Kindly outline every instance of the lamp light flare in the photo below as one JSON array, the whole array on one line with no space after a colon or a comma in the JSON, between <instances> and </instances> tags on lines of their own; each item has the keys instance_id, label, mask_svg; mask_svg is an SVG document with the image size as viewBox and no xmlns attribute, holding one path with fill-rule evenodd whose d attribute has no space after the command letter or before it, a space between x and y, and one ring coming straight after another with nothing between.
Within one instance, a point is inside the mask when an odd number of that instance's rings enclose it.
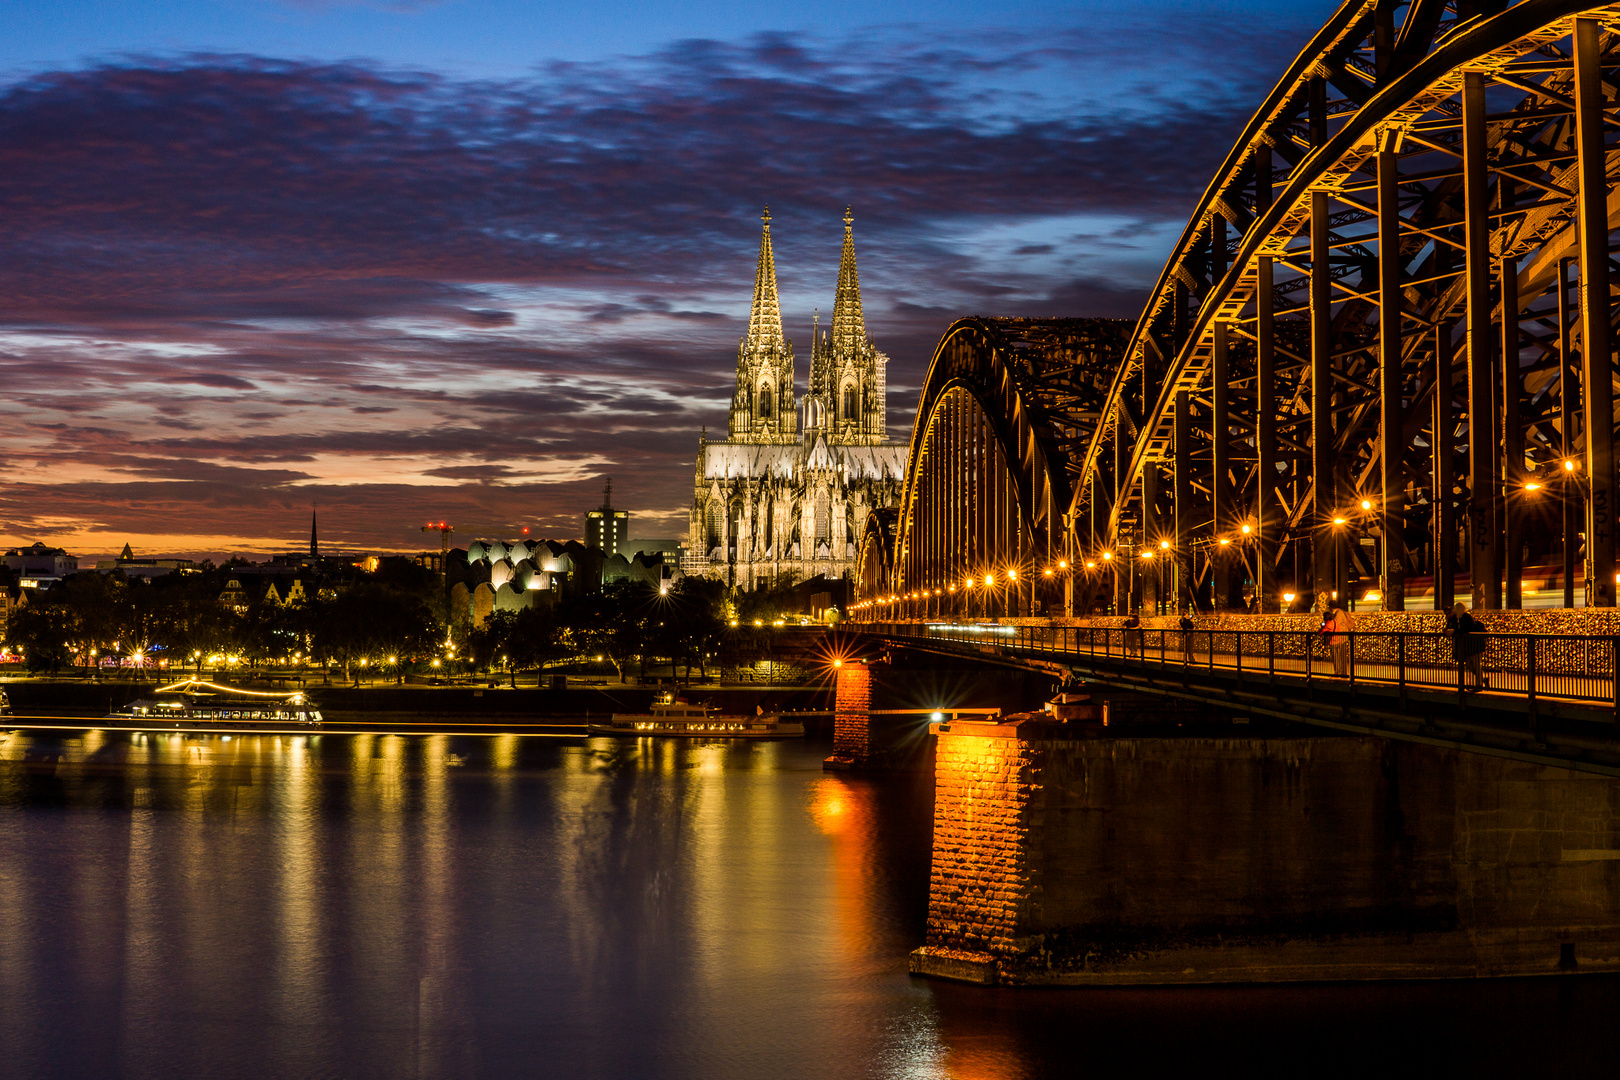
<instances>
[{"instance_id":1,"label":"lamp light flare","mask_svg":"<svg viewBox=\"0 0 1620 1080\"><path fill-rule=\"evenodd\" d=\"M1360 504L1363 511L1368 511L1372 509L1372 502L1369 500L1363 499Z\"/></svg>"}]
</instances>

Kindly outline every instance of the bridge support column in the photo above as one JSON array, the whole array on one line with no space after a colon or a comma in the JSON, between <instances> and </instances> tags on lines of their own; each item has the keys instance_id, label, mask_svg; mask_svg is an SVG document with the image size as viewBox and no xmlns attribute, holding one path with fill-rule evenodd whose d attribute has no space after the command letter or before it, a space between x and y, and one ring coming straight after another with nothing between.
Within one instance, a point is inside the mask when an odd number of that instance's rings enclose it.
<instances>
[{"instance_id":1,"label":"bridge support column","mask_svg":"<svg viewBox=\"0 0 1620 1080\"><path fill-rule=\"evenodd\" d=\"M1405 460L1404 414L1402 396L1402 337L1403 305L1400 280L1401 269L1398 188L1398 135L1386 135L1377 158L1379 278L1380 468L1381 591L1385 610L1404 610L1406 561L1404 540Z\"/></svg>"},{"instance_id":2,"label":"bridge support column","mask_svg":"<svg viewBox=\"0 0 1620 1080\"><path fill-rule=\"evenodd\" d=\"M1312 577L1316 594L1342 594L1344 590L1341 546L1345 531L1333 523L1339 513L1334 442L1332 327L1329 224L1329 196L1321 191L1311 195L1309 302L1311 342L1311 414L1310 423L1313 493L1310 518Z\"/></svg>"},{"instance_id":3,"label":"bridge support column","mask_svg":"<svg viewBox=\"0 0 1620 1080\"><path fill-rule=\"evenodd\" d=\"M1463 77L1462 128L1465 219L1465 268L1467 311L1466 342L1470 488L1469 535L1472 606L1487 609L1501 608L1500 566L1496 556L1500 545L1495 511L1499 488L1497 415L1493 395L1495 334L1492 317L1490 231L1490 202L1488 189L1485 86L1482 72L1466 72Z\"/></svg>"},{"instance_id":4,"label":"bridge support column","mask_svg":"<svg viewBox=\"0 0 1620 1080\"><path fill-rule=\"evenodd\" d=\"M1431 496L1433 567L1433 596L1435 610L1447 611L1453 605L1457 554L1457 529L1455 515L1453 468L1455 422L1452 411L1453 379L1453 344L1454 326L1443 320L1435 330L1435 366L1431 408Z\"/></svg>"},{"instance_id":5,"label":"bridge support column","mask_svg":"<svg viewBox=\"0 0 1620 1080\"><path fill-rule=\"evenodd\" d=\"M1176 392L1174 425L1175 450L1173 481L1173 549L1174 569L1170 610L1181 610L1193 603L1196 569L1193 547L1192 522L1193 518L1192 495L1193 465L1191 405L1189 391L1180 390Z\"/></svg>"},{"instance_id":6,"label":"bridge support column","mask_svg":"<svg viewBox=\"0 0 1620 1080\"><path fill-rule=\"evenodd\" d=\"M1213 604L1216 609L1234 609L1242 607L1241 574L1237 572L1237 554L1240 549L1231 480L1229 330L1226 321L1216 321L1213 326L1212 403L1212 443L1211 482L1212 516L1216 542L1210 549L1213 561Z\"/></svg>"},{"instance_id":7,"label":"bridge support column","mask_svg":"<svg viewBox=\"0 0 1620 1080\"><path fill-rule=\"evenodd\" d=\"M1502 440L1501 483L1495 492L1503 545L1504 589L1503 608L1522 609L1524 462L1525 458L1524 435L1520 417L1520 401L1523 385L1520 363L1520 308L1518 294L1518 266L1516 258L1500 259L1501 329L1501 418ZM1504 188L1502 202L1511 203L1511 197ZM1503 177L1498 184L1509 185Z\"/></svg>"},{"instance_id":8,"label":"bridge support column","mask_svg":"<svg viewBox=\"0 0 1620 1080\"><path fill-rule=\"evenodd\" d=\"M1584 18L1575 20L1574 65L1578 189L1579 279L1586 495L1586 602L1588 606L1615 606L1613 406L1611 371L1609 254L1603 73L1599 20Z\"/></svg>"},{"instance_id":9,"label":"bridge support column","mask_svg":"<svg viewBox=\"0 0 1620 1080\"><path fill-rule=\"evenodd\" d=\"M1273 314L1274 274L1272 257L1263 255L1257 260L1256 313L1256 375L1255 424L1257 459L1257 489L1255 509L1255 556L1254 583L1261 613L1274 613L1280 610L1282 583L1276 571L1278 543L1281 527L1281 516L1276 497L1278 456L1276 429L1275 335ZM1265 190L1269 196L1269 175Z\"/></svg>"},{"instance_id":10,"label":"bridge support column","mask_svg":"<svg viewBox=\"0 0 1620 1080\"><path fill-rule=\"evenodd\" d=\"M861 661L845 660L836 672L834 736L834 753L824 761L824 768L831 770L850 770L864 768L872 761L873 751L870 708L872 674L870 665Z\"/></svg>"},{"instance_id":11,"label":"bridge support column","mask_svg":"<svg viewBox=\"0 0 1620 1080\"><path fill-rule=\"evenodd\" d=\"M910 956L914 973L977 983L1104 985L1478 977L1620 970L1620 878L1609 872L1620 834L1607 810L1620 800L1620 780L1485 755L1367 737L1077 737L1076 725L1012 717L1002 722L937 725L933 849L926 945Z\"/></svg>"}]
</instances>

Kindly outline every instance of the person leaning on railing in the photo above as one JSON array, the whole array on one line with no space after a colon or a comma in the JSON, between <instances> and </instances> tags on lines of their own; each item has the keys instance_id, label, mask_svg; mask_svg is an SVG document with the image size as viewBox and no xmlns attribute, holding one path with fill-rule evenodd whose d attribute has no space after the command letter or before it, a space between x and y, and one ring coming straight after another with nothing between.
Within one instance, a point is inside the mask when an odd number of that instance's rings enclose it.
<instances>
[{"instance_id":1,"label":"person leaning on railing","mask_svg":"<svg viewBox=\"0 0 1620 1080\"><path fill-rule=\"evenodd\" d=\"M1470 689L1481 690L1489 688L1482 666L1487 640L1483 625L1473 617L1463 603L1457 602L1447 617L1447 630L1452 640L1454 661L1459 665L1459 683L1462 683L1462 669L1472 672L1475 678L1475 685Z\"/></svg>"},{"instance_id":2,"label":"person leaning on railing","mask_svg":"<svg viewBox=\"0 0 1620 1080\"><path fill-rule=\"evenodd\" d=\"M1180 616L1179 625L1181 630L1183 659L1185 663L1190 663L1194 660L1193 651L1193 634L1196 624L1189 609Z\"/></svg>"},{"instance_id":3,"label":"person leaning on railing","mask_svg":"<svg viewBox=\"0 0 1620 1080\"><path fill-rule=\"evenodd\" d=\"M1348 675L1350 654L1350 634L1353 628L1351 617L1338 601L1331 601L1327 610L1322 627L1322 632L1326 640L1332 659L1334 674L1338 676Z\"/></svg>"}]
</instances>

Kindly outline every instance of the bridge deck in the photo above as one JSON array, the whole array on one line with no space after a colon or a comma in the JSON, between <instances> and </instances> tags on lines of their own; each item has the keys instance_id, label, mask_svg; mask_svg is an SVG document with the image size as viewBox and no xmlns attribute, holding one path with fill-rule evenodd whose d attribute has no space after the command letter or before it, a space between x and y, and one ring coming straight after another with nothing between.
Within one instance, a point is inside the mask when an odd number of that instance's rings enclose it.
<instances>
[{"instance_id":1,"label":"bridge deck","mask_svg":"<svg viewBox=\"0 0 1620 1080\"><path fill-rule=\"evenodd\" d=\"M1338 674L1327 642L1319 633L1298 631L1127 629L1113 626L917 623L864 624L856 628L904 646L1070 672L1117 686L1332 727L1446 745L1620 775L1620 729L1617 724L1616 638L1568 635L1490 634L1483 658L1489 688L1473 691L1471 678L1451 658L1453 645L1445 634L1410 632L1352 633Z\"/></svg>"}]
</instances>

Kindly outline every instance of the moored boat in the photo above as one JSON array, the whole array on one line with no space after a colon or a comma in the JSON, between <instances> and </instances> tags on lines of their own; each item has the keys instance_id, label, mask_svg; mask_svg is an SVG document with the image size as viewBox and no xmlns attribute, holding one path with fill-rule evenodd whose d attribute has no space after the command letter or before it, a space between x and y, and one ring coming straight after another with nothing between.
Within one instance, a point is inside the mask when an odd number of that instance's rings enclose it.
<instances>
[{"instance_id":1,"label":"moored boat","mask_svg":"<svg viewBox=\"0 0 1620 1080\"><path fill-rule=\"evenodd\" d=\"M589 734L643 737L771 738L804 736L803 722L783 719L779 714L759 713L753 716L723 714L707 705L673 701L655 702L647 713L614 713L608 722L592 720L586 725Z\"/></svg>"},{"instance_id":2,"label":"moored boat","mask_svg":"<svg viewBox=\"0 0 1620 1080\"><path fill-rule=\"evenodd\" d=\"M109 712L106 718L140 726L188 727L195 726L318 727L322 722L322 715L302 691L286 693L247 690L191 678L158 688L152 694Z\"/></svg>"}]
</instances>

